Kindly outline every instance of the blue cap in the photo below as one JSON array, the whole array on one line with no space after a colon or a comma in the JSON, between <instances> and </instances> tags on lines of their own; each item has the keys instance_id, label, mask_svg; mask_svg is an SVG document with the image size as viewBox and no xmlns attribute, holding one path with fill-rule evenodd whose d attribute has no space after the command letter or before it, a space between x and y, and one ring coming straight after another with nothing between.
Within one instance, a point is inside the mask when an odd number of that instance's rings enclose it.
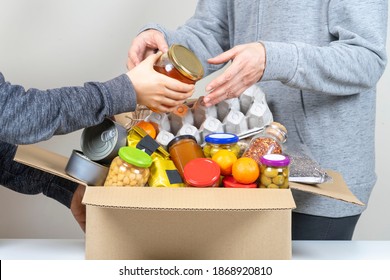
<instances>
[{"instance_id":1,"label":"blue cap","mask_svg":"<svg viewBox=\"0 0 390 280\"><path fill-rule=\"evenodd\" d=\"M208 134L205 138L205 140L207 143L216 144L230 144L237 143L239 139L237 135L230 133L210 133L212 134Z\"/></svg>"}]
</instances>

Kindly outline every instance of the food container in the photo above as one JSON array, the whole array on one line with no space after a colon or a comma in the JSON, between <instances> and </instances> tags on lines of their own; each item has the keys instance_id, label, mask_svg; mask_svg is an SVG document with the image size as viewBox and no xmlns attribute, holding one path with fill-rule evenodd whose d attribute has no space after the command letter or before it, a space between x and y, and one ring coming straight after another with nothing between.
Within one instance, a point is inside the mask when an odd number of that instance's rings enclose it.
<instances>
[{"instance_id":1,"label":"food container","mask_svg":"<svg viewBox=\"0 0 390 280\"><path fill-rule=\"evenodd\" d=\"M271 124L266 126L265 129L251 139L247 149L243 152L243 157L250 157L254 159L259 164L261 164L260 159L263 156L267 154L282 154L283 150L283 144L287 139L287 131L285 127L281 124L277 122L272 122Z\"/></svg>"},{"instance_id":2,"label":"food container","mask_svg":"<svg viewBox=\"0 0 390 280\"><path fill-rule=\"evenodd\" d=\"M290 160L287 156L280 154L269 154L261 157L260 162L261 162L260 167L260 188L282 188L284 189L289 188L289 168Z\"/></svg>"},{"instance_id":3,"label":"food container","mask_svg":"<svg viewBox=\"0 0 390 280\"><path fill-rule=\"evenodd\" d=\"M224 150L223 149L231 151L238 157L240 152L240 146L237 144L239 139L237 135L230 133L211 133L205 137L205 141L206 143L203 148L204 155L209 158L211 158L214 154L220 150Z\"/></svg>"},{"instance_id":4,"label":"food container","mask_svg":"<svg viewBox=\"0 0 390 280\"><path fill-rule=\"evenodd\" d=\"M65 171L68 175L73 177L91 186L102 186L108 173L108 167L102 165L92 161L85 156L82 152L77 150L73 150L71 155L66 166Z\"/></svg>"},{"instance_id":5,"label":"food container","mask_svg":"<svg viewBox=\"0 0 390 280\"><path fill-rule=\"evenodd\" d=\"M185 165L184 170L184 176L186 184L190 187L219 187L220 173L220 168L218 164L210 159L204 158L197 158L190 161Z\"/></svg>"},{"instance_id":6,"label":"food container","mask_svg":"<svg viewBox=\"0 0 390 280\"><path fill-rule=\"evenodd\" d=\"M200 61L192 51L185 47L177 44L172 44L166 53L162 54L158 61L155 63L154 68L157 72L161 73L185 83L190 84L194 84L203 77L204 73L204 69Z\"/></svg>"},{"instance_id":7,"label":"food container","mask_svg":"<svg viewBox=\"0 0 390 280\"><path fill-rule=\"evenodd\" d=\"M106 179L104 183L104 186L138 187L145 185L149 178L150 172L149 168L152 163L152 158L146 153L136 148L132 147L120 147L118 155L112 162Z\"/></svg>"},{"instance_id":8,"label":"food container","mask_svg":"<svg viewBox=\"0 0 390 280\"><path fill-rule=\"evenodd\" d=\"M197 142L195 137L191 135L182 135L176 137L169 142L167 147L172 160L174 163L179 173L184 181L184 168L187 163L192 160L198 158L204 158L204 154L202 148Z\"/></svg>"},{"instance_id":9,"label":"food container","mask_svg":"<svg viewBox=\"0 0 390 280\"><path fill-rule=\"evenodd\" d=\"M81 136L81 148L85 156L87 156L90 160L109 165L113 159L117 156L120 148L127 145L127 131L125 127L114 121L110 119L106 118L102 123L95 126L89 127L84 129Z\"/></svg>"}]
</instances>

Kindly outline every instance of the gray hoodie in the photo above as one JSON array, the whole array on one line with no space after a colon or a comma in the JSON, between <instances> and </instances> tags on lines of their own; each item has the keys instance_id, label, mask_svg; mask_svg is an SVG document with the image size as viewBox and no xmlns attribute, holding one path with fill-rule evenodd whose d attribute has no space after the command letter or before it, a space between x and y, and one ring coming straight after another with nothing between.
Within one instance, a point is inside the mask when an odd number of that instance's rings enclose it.
<instances>
[{"instance_id":1,"label":"gray hoodie","mask_svg":"<svg viewBox=\"0 0 390 280\"><path fill-rule=\"evenodd\" d=\"M352 192L366 204L376 181L375 166L375 123L376 85L384 70L387 61L385 49L388 7L386 0L312 0L308 1L292 0L199 0L194 16L176 30L169 30L157 24L148 24L143 30L150 28L157 29L164 33L168 43L180 43L192 49L201 60L208 75L221 67L207 64L206 59L213 57L237 45L259 41L263 42L266 49L266 70L259 84L266 94L267 101L275 119L288 127L288 144L307 146L314 158L324 168L336 170L342 174ZM297 204L296 212L331 217L340 217L360 214L366 208L328 198L302 193L297 191L293 193Z\"/></svg>"}]
</instances>

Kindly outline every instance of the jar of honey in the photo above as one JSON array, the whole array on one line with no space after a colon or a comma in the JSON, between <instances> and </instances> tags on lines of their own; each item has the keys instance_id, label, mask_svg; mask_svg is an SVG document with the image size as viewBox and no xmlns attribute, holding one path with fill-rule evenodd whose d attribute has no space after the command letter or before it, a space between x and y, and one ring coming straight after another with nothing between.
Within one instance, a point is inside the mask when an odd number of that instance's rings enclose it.
<instances>
[{"instance_id":1,"label":"jar of honey","mask_svg":"<svg viewBox=\"0 0 390 280\"><path fill-rule=\"evenodd\" d=\"M192 51L185 47L177 44L172 44L166 53L162 54L158 61L155 63L154 68L157 72L161 73L185 83L190 84L194 84L203 77L204 73L203 67L200 61Z\"/></svg>"},{"instance_id":2,"label":"jar of honey","mask_svg":"<svg viewBox=\"0 0 390 280\"><path fill-rule=\"evenodd\" d=\"M195 137L191 135L182 135L176 137L169 142L167 148L170 154L171 158L175 165L179 173L184 181L184 168L187 163L192 160L196 158L205 158L203 151L201 147L197 142Z\"/></svg>"}]
</instances>

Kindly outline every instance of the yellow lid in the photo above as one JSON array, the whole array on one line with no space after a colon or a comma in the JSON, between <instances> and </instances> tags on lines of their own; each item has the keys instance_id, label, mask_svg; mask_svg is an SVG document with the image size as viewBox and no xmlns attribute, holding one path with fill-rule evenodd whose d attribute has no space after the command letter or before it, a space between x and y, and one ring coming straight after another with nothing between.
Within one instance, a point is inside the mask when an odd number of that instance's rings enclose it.
<instances>
[{"instance_id":1,"label":"yellow lid","mask_svg":"<svg viewBox=\"0 0 390 280\"><path fill-rule=\"evenodd\" d=\"M185 47L177 44L172 44L168 51L168 55L175 67L181 74L190 79L194 81L198 81L202 78L204 74L204 70L202 65L200 61L192 51Z\"/></svg>"}]
</instances>

